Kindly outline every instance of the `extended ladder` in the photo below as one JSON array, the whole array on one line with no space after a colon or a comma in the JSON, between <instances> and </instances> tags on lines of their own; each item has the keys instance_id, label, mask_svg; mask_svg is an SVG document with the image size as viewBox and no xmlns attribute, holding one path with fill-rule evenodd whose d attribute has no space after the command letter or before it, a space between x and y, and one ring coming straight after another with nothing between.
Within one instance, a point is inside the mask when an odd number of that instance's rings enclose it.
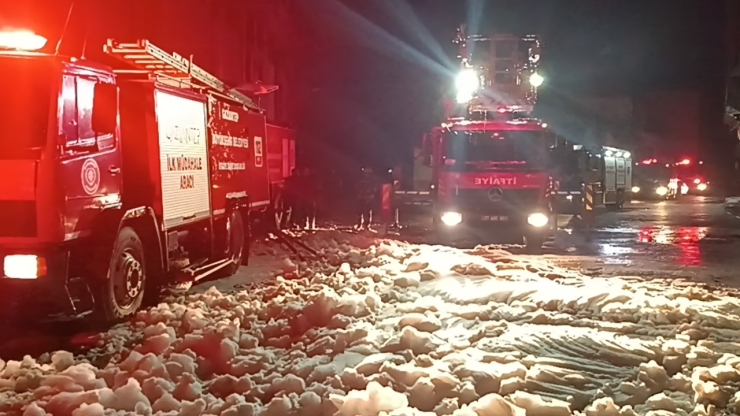
<instances>
[{"instance_id":1,"label":"extended ladder","mask_svg":"<svg viewBox=\"0 0 740 416\"><path fill-rule=\"evenodd\" d=\"M105 53L118 59L135 68L134 70L116 70L117 73L145 73L175 80L200 89L210 89L251 109L259 111L261 109L248 96L228 86L222 81L193 63L192 59L188 59L176 53L171 54L145 40L140 40L136 43L119 43L112 39L108 39L104 48Z\"/></svg>"}]
</instances>

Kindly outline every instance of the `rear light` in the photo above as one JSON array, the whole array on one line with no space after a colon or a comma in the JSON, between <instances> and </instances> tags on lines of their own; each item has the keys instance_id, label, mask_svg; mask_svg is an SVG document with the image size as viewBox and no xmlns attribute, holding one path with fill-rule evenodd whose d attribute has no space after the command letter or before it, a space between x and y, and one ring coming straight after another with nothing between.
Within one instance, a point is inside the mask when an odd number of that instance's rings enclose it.
<instances>
[{"instance_id":1,"label":"rear light","mask_svg":"<svg viewBox=\"0 0 740 416\"><path fill-rule=\"evenodd\" d=\"M3 273L6 278L15 279L35 279L41 277L46 276L47 272L47 263L45 258L34 255L27 255L8 255L3 258Z\"/></svg>"},{"instance_id":2,"label":"rear light","mask_svg":"<svg viewBox=\"0 0 740 416\"><path fill-rule=\"evenodd\" d=\"M445 159L445 165L449 166L454 165L455 165L456 160L454 159Z\"/></svg>"}]
</instances>

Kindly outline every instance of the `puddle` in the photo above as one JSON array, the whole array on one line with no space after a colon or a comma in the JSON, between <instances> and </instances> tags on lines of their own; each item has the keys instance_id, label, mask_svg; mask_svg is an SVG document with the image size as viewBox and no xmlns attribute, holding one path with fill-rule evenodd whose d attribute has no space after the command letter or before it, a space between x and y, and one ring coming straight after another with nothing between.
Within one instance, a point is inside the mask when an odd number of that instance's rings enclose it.
<instances>
[{"instance_id":1,"label":"puddle","mask_svg":"<svg viewBox=\"0 0 740 416\"><path fill-rule=\"evenodd\" d=\"M638 234L638 243L677 247L678 252L673 256L679 265L690 266L699 266L703 264L703 257L699 242L703 240L707 237L708 227L643 227Z\"/></svg>"}]
</instances>

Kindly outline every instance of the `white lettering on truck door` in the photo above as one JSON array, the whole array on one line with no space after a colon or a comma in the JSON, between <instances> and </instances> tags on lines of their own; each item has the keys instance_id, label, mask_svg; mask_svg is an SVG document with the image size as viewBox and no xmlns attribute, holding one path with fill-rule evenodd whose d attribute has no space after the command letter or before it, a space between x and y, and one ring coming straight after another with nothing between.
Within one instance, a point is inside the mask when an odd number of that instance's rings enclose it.
<instances>
[{"instance_id":1,"label":"white lettering on truck door","mask_svg":"<svg viewBox=\"0 0 740 416\"><path fill-rule=\"evenodd\" d=\"M177 96L161 91L155 91L155 97L158 125L163 217L165 228L170 228L190 222L209 217L211 209L210 202L210 180L208 164L208 142L206 132L207 121L205 103Z\"/></svg>"},{"instance_id":2,"label":"white lettering on truck door","mask_svg":"<svg viewBox=\"0 0 740 416\"><path fill-rule=\"evenodd\" d=\"M255 167L262 167L263 165L263 138L258 136L254 138L254 145L255 163Z\"/></svg>"}]
</instances>

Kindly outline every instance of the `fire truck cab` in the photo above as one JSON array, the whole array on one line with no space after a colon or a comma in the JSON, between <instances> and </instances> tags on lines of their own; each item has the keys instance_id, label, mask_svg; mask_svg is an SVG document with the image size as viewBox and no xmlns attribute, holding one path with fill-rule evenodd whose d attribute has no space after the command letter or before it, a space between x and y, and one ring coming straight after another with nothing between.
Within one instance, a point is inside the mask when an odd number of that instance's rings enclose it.
<instances>
[{"instance_id":1,"label":"fire truck cab","mask_svg":"<svg viewBox=\"0 0 740 416\"><path fill-rule=\"evenodd\" d=\"M427 160L432 170L432 193L433 218L438 232L449 233L494 230L523 239L530 248L540 248L556 224L549 196L552 182L549 173L548 141L551 136L543 123L534 119L506 119L474 121L457 119L449 121L434 129L425 139L425 149L430 156Z\"/></svg>"},{"instance_id":2,"label":"fire truck cab","mask_svg":"<svg viewBox=\"0 0 740 416\"><path fill-rule=\"evenodd\" d=\"M116 68L95 62L15 49L0 52L0 176L0 214L5 219L0 229L0 291L3 307L15 306L17 311L78 316L91 313L104 322L130 317L149 299L157 298L162 287L189 285L205 277L233 275L249 255L250 209L255 203L270 205L265 145L265 118L251 100L184 58L167 53L148 42L122 44L110 40L104 50L120 65ZM15 39L30 41L32 34L19 34ZM264 177L264 183L248 179Z\"/></svg>"}]
</instances>

